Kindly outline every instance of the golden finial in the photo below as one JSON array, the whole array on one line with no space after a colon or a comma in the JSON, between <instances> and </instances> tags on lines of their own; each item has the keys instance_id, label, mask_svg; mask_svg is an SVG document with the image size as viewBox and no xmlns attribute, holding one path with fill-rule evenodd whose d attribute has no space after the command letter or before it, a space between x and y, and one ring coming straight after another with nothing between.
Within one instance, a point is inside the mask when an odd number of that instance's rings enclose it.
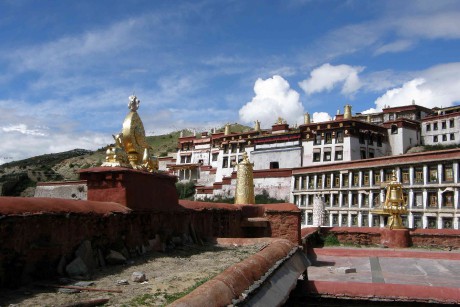
<instances>
[{"instance_id":1,"label":"golden finial","mask_svg":"<svg viewBox=\"0 0 460 307\"><path fill-rule=\"evenodd\" d=\"M115 146L111 147L107 150L106 162L101 165L104 166L115 166L130 167L136 169L147 170L151 172L158 170L158 163L156 159L150 156L149 152L151 148L149 144L147 143L143 124L137 112L139 107L140 101L135 95L131 95L129 98L128 108L131 110L125 118L123 123L122 132L113 136L115 141Z\"/></svg>"},{"instance_id":2,"label":"golden finial","mask_svg":"<svg viewBox=\"0 0 460 307\"><path fill-rule=\"evenodd\" d=\"M390 215L387 223L387 227L391 229L403 229L405 228L402 222L401 214L407 214L407 205L405 201L402 189L402 185L397 179L395 170L393 170L392 176L392 180L387 184L386 189L387 189L385 202L383 206L383 211Z\"/></svg>"},{"instance_id":3,"label":"golden finial","mask_svg":"<svg viewBox=\"0 0 460 307\"><path fill-rule=\"evenodd\" d=\"M310 115L307 111L304 115L304 124L306 124L306 125L311 123Z\"/></svg>"},{"instance_id":4,"label":"golden finial","mask_svg":"<svg viewBox=\"0 0 460 307\"><path fill-rule=\"evenodd\" d=\"M231 131L230 133L230 124L227 123L225 126L224 133L224 135L230 135Z\"/></svg>"},{"instance_id":5,"label":"golden finial","mask_svg":"<svg viewBox=\"0 0 460 307\"><path fill-rule=\"evenodd\" d=\"M237 164L237 180L235 194L235 204L254 204L255 202L254 192L253 171L253 166L250 162L248 156L246 152L243 153L243 158L241 162Z\"/></svg>"},{"instance_id":6,"label":"golden finial","mask_svg":"<svg viewBox=\"0 0 460 307\"><path fill-rule=\"evenodd\" d=\"M255 123L254 130L256 131L260 131L260 123L257 119L254 123Z\"/></svg>"},{"instance_id":7,"label":"golden finial","mask_svg":"<svg viewBox=\"0 0 460 307\"><path fill-rule=\"evenodd\" d=\"M347 104L346 106L345 104L344 114L343 118L346 119L352 119L351 107L352 109L351 105Z\"/></svg>"}]
</instances>

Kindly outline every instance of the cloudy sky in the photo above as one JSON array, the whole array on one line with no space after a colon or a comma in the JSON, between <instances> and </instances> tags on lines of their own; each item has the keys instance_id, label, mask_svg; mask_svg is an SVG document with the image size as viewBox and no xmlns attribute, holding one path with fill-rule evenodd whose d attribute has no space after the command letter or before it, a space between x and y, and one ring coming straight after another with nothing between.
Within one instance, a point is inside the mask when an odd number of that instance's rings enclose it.
<instances>
[{"instance_id":1,"label":"cloudy sky","mask_svg":"<svg viewBox=\"0 0 460 307\"><path fill-rule=\"evenodd\" d=\"M83 0L75 1L0 0L0 164L36 155L78 148L95 149L112 142L111 135L120 131L123 119L127 112L128 96L135 93L141 101L139 112L148 135L159 134L183 128L202 130L235 122L251 125L256 118L267 128L280 116L293 125L308 111L316 121L326 120L349 102L353 107L353 112L379 111L382 107L410 104L413 99L418 104L430 107L457 105L460 101L460 1L383 1L283 0L260 1L256 0L152 1Z\"/></svg>"}]
</instances>

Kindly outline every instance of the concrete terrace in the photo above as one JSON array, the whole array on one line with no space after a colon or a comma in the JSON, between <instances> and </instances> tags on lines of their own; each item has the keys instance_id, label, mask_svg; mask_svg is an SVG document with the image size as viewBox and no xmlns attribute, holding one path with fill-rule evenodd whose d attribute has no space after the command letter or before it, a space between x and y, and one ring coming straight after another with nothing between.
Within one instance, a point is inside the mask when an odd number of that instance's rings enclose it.
<instances>
[{"instance_id":1,"label":"concrete terrace","mask_svg":"<svg viewBox=\"0 0 460 307\"><path fill-rule=\"evenodd\" d=\"M332 297L353 299L448 304L460 304L460 251L435 251L416 249L351 248L311 248L308 255L313 265L308 268L308 281L303 284L302 291L308 297ZM344 273L345 268L357 269L355 273Z\"/></svg>"}]
</instances>

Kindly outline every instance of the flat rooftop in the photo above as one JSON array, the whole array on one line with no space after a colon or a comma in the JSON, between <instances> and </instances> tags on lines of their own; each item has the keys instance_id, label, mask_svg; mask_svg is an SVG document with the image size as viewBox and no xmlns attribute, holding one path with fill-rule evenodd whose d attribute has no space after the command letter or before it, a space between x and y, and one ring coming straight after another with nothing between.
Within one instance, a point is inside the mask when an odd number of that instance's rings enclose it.
<instances>
[{"instance_id":1,"label":"flat rooftop","mask_svg":"<svg viewBox=\"0 0 460 307\"><path fill-rule=\"evenodd\" d=\"M309 249L309 258L313 265L308 268L308 280L305 284L309 296L330 297L339 297L353 299L419 302L441 304L460 304L460 251L438 251L419 249L359 248L331 247Z\"/></svg>"}]
</instances>

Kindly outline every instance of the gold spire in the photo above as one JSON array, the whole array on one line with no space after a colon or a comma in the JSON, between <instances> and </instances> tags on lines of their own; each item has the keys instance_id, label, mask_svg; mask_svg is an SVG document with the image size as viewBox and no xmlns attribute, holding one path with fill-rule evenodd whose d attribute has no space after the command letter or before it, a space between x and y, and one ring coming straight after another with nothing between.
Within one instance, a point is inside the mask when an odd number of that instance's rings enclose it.
<instances>
[{"instance_id":1,"label":"gold spire","mask_svg":"<svg viewBox=\"0 0 460 307\"><path fill-rule=\"evenodd\" d=\"M383 211L390 215L387 223L387 227L391 229L405 229L400 214L407 214L407 204L405 203L404 196L402 190L402 184L397 180L396 175L393 169L392 179L387 185L386 197L385 202L383 206Z\"/></svg>"},{"instance_id":2,"label":"gold spire","mask_svg":"<svg viewBox=\"0 0 460 307\"><path fill-rule=\"evenodd\" d=\"M114 136L115 142L115 146L111 147L107 150L106 162L101 165L104 166L115 166L130 167L136 169L147 170L151 172L158 170L158 162L153 158L149 154L151 148L146 140L144 126L137 112L139 107L140 101L136 96L132 95L129 98L128 108L131 110L125 118L123 123L122 132Z\"/></svg>"},{"instance_id":3,"label":"gold spire","mask_svg":"<svg viewBox=\"0 0 460 307\"><path fill-rule=\"evenodd\" d=\"M231 131L230 133L230 124L227 123L225 126L224 133L224 135L230 135Z\"/></svg>"},{"instance_id":4,"label":"gold spire","mask_svg":"<svg viewBox=\"0 0 460 307\"><path fill-rule=\"evenodd\" d=\"M254 123L255 123L254 130L256 131L260 131L260 123L257 119Z\"/></svg>"},{"instance_id":5,"label":"gold spire","mask_svg":"<svg viewBox=\"0 0 460 307\"><path fill-rule=\"evenodd\" d=\"M310 115L307 111L304 115L304 124L310 124L311 122Z\"/></svg>"},{"instance_id":6,"label":"gold spire","mask_svg":"<svg viewBox=\"0 0 460 307\"><path fill-rule=\"evenodd\" d=\"M346 119L352 119L351 107L352 109L351 105L347 104L346 106L345 104L344 114L343 118Z\"/></svg>"},{"instance_id":7,"label":"gold spire","mask_svg":"<svg viewBox=\"0 0 460 307\"><path fill-rule=\"evenodd\" d=\"M246 152L243 153L243 158L241 162L237 164L237 180L235 194L235 204L255 204L254 190L253 175L253 170L252 165L249 160Z\"/></svg>"}]
</instances>

